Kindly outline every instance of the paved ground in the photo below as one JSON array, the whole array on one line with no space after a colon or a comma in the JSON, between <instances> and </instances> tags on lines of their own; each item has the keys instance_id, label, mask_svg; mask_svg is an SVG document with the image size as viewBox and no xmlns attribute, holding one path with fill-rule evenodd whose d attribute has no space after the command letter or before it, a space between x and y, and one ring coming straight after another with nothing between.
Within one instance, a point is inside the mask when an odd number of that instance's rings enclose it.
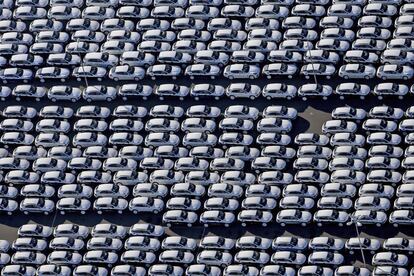
<instances>
[{"instance_id":1,"label":"paved ground","mask_svg":"<svg viewBox=\"0 0 414 276\"><path fill-rule=\"evenodd\" d=\"M412 99L404 101L396 99L387 99L382 102L373 97L363 101L358 99L350 99L341 100L333 95L327 102L320 99L311 99L305 102L300 99L289 101L274 100L270 101L260 98L254 101L250 100L244 100L232 101L228 99L196 102L190 99L182 101L176 100L168 101L170 104L185 107L196 104L206 104L220 106L223 110L227 106L233 104L244 104L254 106L261 110L267 105L281 104L296 108L299 113L298 119L294 122L293 137L300 132L310 131L319 133L323 122L330 118L330 113L335 107L347 105L368 108L377 105L385 104L396 107L406 108L414 103ZM195 238L199 238L206 235L218 234L223 236L236 238L246 233L256 234L265 237L273 238L287 233L308 238L323 235L346 238L357 236L354 225L341 228L336 226L326 226L320 228L316 226L302 227L288 227L284 228L276 224L272 224L265 228L252 226L244 228L237 226L226 229L219 227L211 227L206 229L201 226L194 227L190 229L185 227L174 227L166 232ZM148 222L160 224L160 216L156 217L151 215L145 216L128 214L122 215L107 215L88 214L84 216L72 215L63 216L59 214L47 216L40 215L27 216L22 215L0 217L0 239L12 240L16 238L16 229L23 224L30 222L35 222L47 225L54 225L66 222L72 222L91 226L103 221L107 221L122 225L129 226L142 220ZM378 228L374 226L361 228L363 236L377 237L381 239L400 236L414 237L414 230L407 227L397 229L387 224L386 227ZM149 108L156 104L166 103L167 101L160 101L156 98L151 98L145 102L139 99L127 102ZM35 107L39 110L42 106L54 103L47 101L38 102L32 101L24 101L19 104ZM96 102L95 104L112 107L125 103L121 99L111 103L103 102ZM207 82L224 85L228 84L229 80L218 80L213 81L207 79L195 81L198 83ZM298 85L303 84L304 80L275 80L270 82L283 82ZM248 82L263 86L271 81L265 79ZM0 103L0 110L9 105L18 103L12 100ZM75 104L68 102L64 105L76 108L87 103L83 101ZM83 86L84 82L74 82L70 85ZM187 82L179 80L175 83L191 85ZM334 86L340 82L331 80L329 84ZM171 82L171 80L158 80L157 83ZM359 260L360 256L352 256L353 260ZM105 83L107 85L117 85L113 83ZM47 86L54 85L49 82ZM374 86L374 82L368 84ZM152 81L147 83L155 84ZM90 82L91 85L97 82Z\"/></svg>"}]
</instances>

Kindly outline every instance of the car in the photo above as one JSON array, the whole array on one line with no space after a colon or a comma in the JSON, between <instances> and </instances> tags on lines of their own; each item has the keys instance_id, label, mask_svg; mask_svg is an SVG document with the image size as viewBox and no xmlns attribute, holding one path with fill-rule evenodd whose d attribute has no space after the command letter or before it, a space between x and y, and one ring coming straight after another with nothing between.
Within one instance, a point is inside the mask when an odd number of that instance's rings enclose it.
<instances>
[{"instance_id":1,"label":"car","mask_svg":"<svg viewBox=\"0 0 414 276\"><path fill-rule=\"evenodd\" d=\"M202 250L197 256L197 263L209 265L220 266L222 267L230 265L233 259L231 254L227 252L223 252L218 250Z\"/></svg>"},{"instance_id":2,"label":"car","mask_svg":"<svg viewBox=\"0 0 414 276\"><path fill-rule=\"evenodd\" d=\"M297 90L295 86L291 85L287 85L282 83L271 83L273 84L268 84L263 87L262 94L265 98L269 100L275 98L285 98L289 100L296 96L296 94Z\"/></svg>"},{"instance_id":3,"label":"car","mask_svg":"<svg viewBox=\"0 0 414 276\"><path fill-rule=\"evenodd\" d=\"M192 227L193 224L197 222L198 216L195 212L191 212L183 210L169 210L163 213L162 219L163 223L169 226L173 224L185 224L189 227Z\"/></svg>"},{"instance_id":4,"label":"car","mask_svg":"<svg viewBox=\"0 0 414 276\"><path fill-rule=\"evenodd\" d=\"M400 79L407 80L413 77L414 75L414 71L411 67L406 65L389 64L387 65L383 65L377 68L377 77L383 79L383 80L392 79Z\"/></svg>"},{"instance_id":5,"label":"car","mask_svg":"<svg viewBox=\"0 0 414 276\"><path fill-rule=\"evenodd\" d=\"M356 237L358 238L351 238L347 240L345 244L345 248L352 254L354 254L356 250L359 250L368 251L372 254L374 254L381 248L381 244L379 240L375 239L365 238L360 238Z\"/></svg>"},{"instance_id":6,"label":"car","mask_svg":"<svg viewBox=\"0 0 414 276\"><path fill-rule=\"evenodd\" d=\"M21 210L24 214L35 213L42 213L46 215L50 214L54 210L55 206L54 202L51 200L42 198L38 198L34 197L36 198L26 198L21 201L19 206L20 212Z\"/></svg>"}]
</instances>

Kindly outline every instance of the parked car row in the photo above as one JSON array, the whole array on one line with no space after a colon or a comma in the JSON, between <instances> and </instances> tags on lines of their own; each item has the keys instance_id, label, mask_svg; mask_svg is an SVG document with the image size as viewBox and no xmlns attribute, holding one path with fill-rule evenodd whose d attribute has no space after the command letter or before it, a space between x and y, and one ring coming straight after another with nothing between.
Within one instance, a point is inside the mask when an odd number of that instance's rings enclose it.
<instances>
[{"instance_id":1,"label":"parked car row","mask_svg":"<svg viewBox=\"0 0 414 276\"><path fill-rule=\"evenodd\" d=\"M13 98L18 101L27 100L34 100L39 101L48 99L54 102L58 101L63 102L67 101L76 102L83 100L88 102L97 101L113 101L119 98L125 101L135 99L142 99L146 100L150 97L156 97L161 100L172 99L184 100L185 98L190 97L196 100L205 99L214 99L218 100L227 97L233 100L238 99L254 99L263 97L269 100L276 99L285 99L289 100L298 97L304 100L311 98L321 98L325 100L337 94L342 100L346 97L357 97L364 99L372 95L379 99L397 97L400 99L411 96L414 92L414 86L410 87L404 84L399 84L391 82L381 83L372 87L365 84L350 82L346 82L333 87L327 84L319 84L309 83L296 87L295 85L280 83L269 83L262 87L254 84L244 83L233 83L225 87L221 85L216 85L204 83L189 86L174 84L161 84L156 86L136 84L131 83L122 85L118 88L113 86L95 85L83 88L60 85L48 88L40 86L26 85L18 85L13 88L5 86L0 86L0 99L4 101L7 99ZM166 108L170 105L162 105ZM179 114L183 115L184 111ZM411 112L408 117L412 116Z\"/></svg>"},{"instance_id":2,"label":"parked car row","mask_svg":"<svg viewBox=\"0 0 414 276\"><path fill-rule=\"evenodd\" d=\"M383 241L372 238L352 237L346 240L327 237L316 237L307 239L290 236L281 236L271 239L254 236L242 236L235 240L219 236L205 236L198 240L181 236L172 236L164 237L164 229L156 225L142 223L133 225L129 228L113 224L99 224L91 228L74 224L61 224L53 228L36 224L25 224L18 229L19 238L11 243L1 240L2 275L14 275L18 272L22 275L85 275L157 275L196 275L203 274L216 276L221 275L272 275L277 272L281 275L307 275L311 273L322 273L321 275L334 275L351 274L364 276L369 275L382 275L385 271L392 275L407 275L410 263L408 256L413 252L412 240L404 238L389 238ZM344 256L345 252L352 255L359 249L369 255L373 254L372 263L374 267L372 272L366 268L358 268L348 264Z\"/></svg>"}]
</instances>

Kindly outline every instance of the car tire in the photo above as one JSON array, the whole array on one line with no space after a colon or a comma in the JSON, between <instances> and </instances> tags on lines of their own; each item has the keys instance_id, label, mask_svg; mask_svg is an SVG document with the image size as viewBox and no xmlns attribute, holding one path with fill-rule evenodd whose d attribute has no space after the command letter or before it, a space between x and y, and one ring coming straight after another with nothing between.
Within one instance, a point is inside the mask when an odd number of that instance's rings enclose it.
<instances>
[{"instance_id":1,"label":"car tire","mask_svg":"<svg viewBox=\"0 0 414 276\"><path fill-rule=\"evenodd\" d=\"M376 254L376 251L372 250L369 252L373 255ZM413 254L413 252L411 251L409 251L409 254Z\"/></svg>"},{"instance_id":2,"label":"car tire","mask_svg":"<svg viewBox=\"0 0 414 276\"><path fill-rule=\"evenodd\" d=\"M77 99L73 98L72 97L71 102L76 103L77 101Z\"/></svg>"},{"instance_id":3,"label":"car tire","mask_svg":"<svg viewBox=\"0 0 414 276\"><path fill-rule=\"evenodd\" d=\"M50 212L46 211L42 213L45 215L49 215L49 213Z\"/></svg>"},{"instance_id":4,"label":"car tire","mask_svg":"<svg viewBox=\"0 0 414 276\"><path fill-rule=\"evenodd\" d=\"M158 210L154 210L153 212L154 214L158 214L160 212Z\"/></svg>"},{"instance_id":5,"label":"car tire","mask_svg":"<svg viewBox=\"0 0 414 276\"><path fill-rule=\"evenodd\" d=\"M60 211L61 216L62 215L65 215L65 211Z\"/></svg>"},{"instance_id":6,"label":"car tire","mask_svg":"<svg viewBox=\"0 0 414 276\"><path fill-rule=\"evenodd\" d=\"M408 77L404 76L403 79L404 80L408 80Z\"/></svg>"},{"instance_id":7,"label":"car tire","mask_svg":"<svg viewBox=\"0 0 414 276\"><path fill-rule=\"evenodd\" d=\"M286 225L286 223L283 222L279 224L282 226L283 227L287 226Z\"/></svg>"},{"instance_id":8,"label":"car tire","mask_svg":"<svg viewBox=\"0 0 414 276\"><path fill-rule=\"evenodd\" d=\"M21 98L20 97L16 97L16 101L21 101Z\"/></svg>"},{"instance_id":9,"label":"car tire","mask_svg":"<svg viewBox=\"0 0 414 276\"><path fill-rule=\"evenodd\" d=\"M367 75L363 77L367 80L368 80L371 78Z\"/></svg>"},{"instance_id":10,"label":"car tire","mask_svg":"<svg viewBox=\"0 0 414 276\"><path fill-rule=\"evenodd\" d=\"M261 224L263 227L267 227L267 223L263 223Z\"/></svg>"},{"instance_id":11,"label":"car tire","mask_svg":"<svg viewBox=\"0 0 414 276\"><path fill-rule=\"evenodd\" d=\"M233 80L234 78L234 76L230 76L232 75L228 76L228 79Z\"/></svg>"},{"instance_id":12,"label":"car tire","mask_svg":"<svg viewBox=\"0 0 414 276\"><path fill-rule=\"evenodd\" d=\"M100 83L102 80L102 78L97 78L97 79Z\"/></svg>"},{"instance_id":13,"label":"car tire","mask_svg":"<svg viewBox=\"0 0 414 276\"><path fill-rule=\"evenodd\" d=\"M119 81L119 78L114 77L116 78L112 79L115 81Z\"/></svg>"},{"instance_id":14,"label":"car tire","mask_svg":"<svg viewBox=\"0 0 414 276\"><path fill-rule=\"evenodd\" d=\"M110 97L106 98L107 103L108 102L111 102L112 100L112 98L108 98Z\"/></svg>"},{"instance_id":15,"label":"car tire","mask_svg":"<svg viewBox=\"0 0 414 276\"><path fill-rule=\"evenodd\" d=\"M241 224L242 227L246 227L248 225L244 222L242 223Z\"/></svg>"},{"instance_id":16,"label":"car tire","mask_svg":"<svg viewBox=\"0 0 414 276\"><path fill-rule=\"evenodd\" d=\"M209 225L205 223L205 224L202 225L206 228L210 226Z\"/></svg>"},{"instance_id":17,"label":"car tire","mask_svg":"<svg viewBox=\"0 0 414 276\"><path fill-rule=\"evenodd\" d=\"M100 210L99 211L98 209L97 214L102 215L103 212Z\"/></svg>"},{"instance_id":18,"label":"car tire","mask_svg":"<svg viewBox=\"0 0 414 276\"><path fill-rule=\"evenodd\" d=\"M318 222L317 225L318 227L322 227L322 223Z\"/></svg>"},{"instance_id":19,"label":"car tire","mask_svg":"<svg viewBox=\"0 0 414 276\"><path fill-rule=\"evenodd\" d=\"M303 102L304 101L307 101L307 97L302 97Z\"/></svg>"},{"instance_id":20,"label":"car tire","mask_svg":"<svg viewBox=\"0 0 414 276\"><path fill-rule=\"evenodd\" d=\"M306 227L307 225L307 223L303 223L305 222L301 223L302 228L303 227Z\"/></svg>"},{"instance_id":21,"label":"car tire","mask_svg":"<svg viewBox=\"0 0 414 276\"><path fill-rule=\"evenodd\" d=\"M377 227L381 227L383 225L381 223L377 223L375 224ZM397 226L398 228L398 225ZM394 227L395 227L395 226L394 225Z\"/></svg>"},{"instance_id":22,"label":"car tire","mask_svg":"<svg viewBox=\"0 0 414 276\"><path fill-rule=\"evenodd\" d=\"M7 215L12 215L14 213L10 211L9 212L8 210Z\"/></svg>"},{"instance_id":23,"label":"car tire","mask_svg":"<svg viewBox=\"0 0 414 276\"><path fill-rule=\"evenodd\" d=\"M400 226L396 223L394 223L393 226L394 227L398 228ZM378 226L378 223L377 226L379 227L381 226Z\"/></svg>"},{"instance_id":24,"label":"car tire","mask_svg":"<svg viewBox=\"0 0 414 276\"><path fill-rule=\"evenodd\" d=\"M231 225L227 223L224 224L225 227L229 227Z\"/></svg>"},{"instance_id":25,"label":"car tire","mask_svg":"<svg viewBox=\"0 0 414 276\"><path fill-rule=\"evenodd\" d=\"M191 228L193 226L190 222L189 224L188 222L187 227Z\"/></svg>"},{"instance_id":26,"label":"car tire","mask_svg":"<svg viewBox=\"0 0 414 276\"><path fill-rule=\"evenodd\" d=\"M349 79L349 76L348 75L344 75L343 78L345 79Z\"/></svg>"},{"instance_id":27,"label":"car tire","mask_svg":"<svg viewBox=\"0 0 414 276\"><path fill-rule=\"evenodd\" d=\"M80 212L82 215L86 214L86 212L87 211L83 210Z\"/></svg>"},{"instance_id":28,"label":"car tire","mask_svg":"<svg viewBox=\"0 0 414 276\"><path fill-rule=\"evenodd\" d=\"M118 210L117 212L118 214L122 214L124 212L122 210Z\"/></svg>"},{"instance_id":29,"label":"car tire","mask_svg":"<svg viewBox=\"0 0 414 276\"><path fill-rule=\"evenodd\" d=\"M250 78L248 79L254 80L256 78L252 75L248 77Z\"/></svg>"},{"instance_id":30,"label":"car tire","mask_svg":"<svg viewBox=\"0 0 414 276\"><path fill-rule=\"evenodd\" d=\"M321 98L324 100L327 100L328 98L329 97L325 96Z\"/></svg>"},{"instance_id":31,"label":"car tire","mask_svg":"<svg viewBox=\"0 0 414 276\"><path fill-rule=\"evenodd\" d=\"M266 97L267 100L271 100L273 98L269 96Z\"/></svg>"},{"instance_id":32,"label":"car tire","mask_svg":"<svg viewBox=\"0 0 414 276\"><path fill-rule=\"evenodd\" d=\"M61 78L61 82L64 83L66 80L67 79Z\"/></svg>"},{"instance_id":33,"label":"car tire","mask_svg":"<svg viewBox=\"0 0 414 276\"><path fill-rule=\"evenodd\" d=\"M169 228L171 228L172 224L170 223L166 223L166 226Z\"/></svg>"}]
</instances>

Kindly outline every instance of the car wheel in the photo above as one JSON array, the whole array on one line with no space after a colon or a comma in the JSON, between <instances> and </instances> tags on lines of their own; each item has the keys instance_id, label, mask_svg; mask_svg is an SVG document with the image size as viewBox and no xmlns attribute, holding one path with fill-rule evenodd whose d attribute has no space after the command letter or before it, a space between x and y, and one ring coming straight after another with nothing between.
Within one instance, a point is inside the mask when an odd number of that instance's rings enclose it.
<instances>
[{"instance_id":1,"label":"car wheel","mask_svg":"<svg viewBox=\"0 0 414 276\"><path fill-rule=\"evenodd\" d=\"M154 210L153 212L154 214L158 214L160 212L158 210Z\"/></svg>"},{"instance_id":2,"label":"car wheel","mask_svg":"<svg viewBox=\"0 0 414 276\"><path fill-rule=\"evenodd\" d=\"M75 79L79 82L81 81L81 78L79 77Z\"/></svg>"},{"instance_id":3,"label":"car wheel","mask_svg":"<svg viewBox=\"0 0 414 276\"><path fill-rule=\"evenodd\" d=\"M342 223L338 223L339 228L340 227L343 227L345 225Z\"/></svg>"},{"instance_id":4,"label":"car wheel","mask_svg":"<svg viewBox=\"0 0 414 276\"><path fill-rule=\"evenodd\" d=\"M283 227L287 226L286 225L286 223L283 223L283 222L279 224Z\"/></svg>"},{"instance_id":5,"label":"car wheel","mask_svg":"<svg viewBox=\"0 0 414 276\"><path fill-rule=\"evenodd\" d=\"M376 223L376 224L377 227L381 227L383 225L380 223ZM394 226L395 228L395 225ZM398 228L398 225L397 226Z\"/></svg>"},{"instance_id":6,"label":"car wheel","mask_svg":"<svg viewBox=\"0 0 414 276\"><path fill-rule=\"evenodd\" d=\"M349 76L348 75L344 75L343 78L345 79L349 79Z\"/></svg>"},{"instance_id":7,"label":"car wheel","mask_svg":"<svg viewBox=\"0 0 414 276\"><path fill-rule=\"evenodd\" d=\"M408 80L408 78L409 77L405 76L404 75L403 80Z\"/></svg>"},{"instance_id":8,"label":"car wheel","mask_svg":"<svg viewBox=\"0 0 414 276\"><path fill-rule=\"evenodd\" d=\"M354 253L354 251L352 250L350 250L348 251L350 255L353 255Z\"/></svg>"},{"instance_id":9,"label":"car wheel","mask_svg":"<svg viewBox=\"0 0 414 276\"><path fill-rule=\"evenodd\" d=\"M363 100L365 99L365 96L360 96L360 99Z\"/></svg>"},{"instance_id":10,"label":"car wheel","mask_svg":"<svg viewBox=\"0 0 414 276\"><path fill-rule=\"evenodd\" d=\"M255 100L255 96L250 96L249 99L251 100Z\"/></svg>"},{"instance_id":11,"label":"car wheel","mask_svg":"<svg viewBox=\"0 0 414 276\"><path fill-rule=\"evenodd\" d=\"M14 214L10 211L6 213L9 215L11 215Z\"/></svg>"},{"instance_id":12,"label":"car wheel","mask_svg":"<svg viewBox=\"0 0 414 276\"><path fill-rule=\"evenodd\" d=\"M233 100L235 99L235 96L230 96L230 99Z\"/></svg>"},{"instance_id":13,"label":"car wheel","mask_svg":"<svg viewBox=\"0 0 414 276\"><path fill-rule=\"evenodd\" d=\"M188 222L187 227L192 227L192 225L193 224L189 223Z\"/></svg>"},{"instance_id":14,"label":"car wheel","mask_svg":"<svg viewBox=\"0 0 414 276\"><path fill-rule=\"evenodd\" d=\"M241 224L242 227L246 227L248 225L244 222L242 223Z\"/></svg>"},{"instance_id":15,"label":"car wheel","mask_svg":"<svg viewBox=\"0 0 414 276\"><path fill-rule=\"evenodd\" d=\"M16 97L16 101L21 101L21 98L20 97Z\"/></svg>"},{"instance_id":16,"label":"car wheel","mask_svg":"<svg viewBox=\"0 0 414 276\"><path fill-rule=\"evenodd\" d=\"M271 100L273 98L269 96L266 97L267 100Z\"/></svg>"},{"instance_id":17,"label":"car wheel","mask_svg":"<svg viewBox=\"0 0 414 276\"><path fill-rule=\"evenodd\" d=\"M327 78L328 80L331 79L331 76L327 75L329 76L326 76L326 80Z\"/></svg>"},{"instance_id":18,"label":"car wheel","mask_svg":"<svg viewBox=\"0 0 414 276\"><path fill-rule=\"evenodd\" d=\"M171 223L167 223L166 226L170 228L172 225Z\"/></svg>"},{"instance_id":19,"label":"car wheel","mask_svg":"<svg viewBox=\"0 0 414 276\"><path fill-rule=\"evenodd\" d=\"M7 84L7 80L3 80L3 82L2 80L3 84Z\"/></svg>"},{"instance_id":20,"label":"car wheel","mask_svg":"<svg viewBox=\"0 0 414 276\"><path fill-rule=\"evenodd\" d=\"M44 215L49 215L49 213L50 212L46 211L45 210Z\"/></svg>"},{"instance_id":21,"label":"car wheel","mask_svg":"<svg viewBox=\"0 0 414 276\"><path fill-rule=\"evenodd\" d=\"M323 100L327 100L328 98L329 97L325 96L324 95Z\"/></svg>"},{"instance_id":22,"label":"car wheel","mask_svg":"<svg viewBox=\"0 0 414 276\"><path fill-rule=\"evenodd\" d=\"M307 97L302 97L303 102L304 101L307 101Z\"/></svg>"},{"instance_id":23,"label":"car wheel","mask_svg":"<svg viewBox=\"0 0 414 276\"><path fill-rule=\"evenodd\" d=\"M203 226L207 228L209 225L207 224L203 224Z\"/></svg>"},{"instance_id":24,"label":"car wheel","mask_svg":"<svg viewBox=\"0 0 414 276\"><path fill-rule=\"evenodd\" d=\"M27 211L22 212L26 215L28 215L30 213Z\"/></svg>"},{"instance_id":25,"label":"car wheel","mask_svg":"<svg viewBox=\"0 0 414 276\"><path fill-rule=\"evenodd\" d=\"M60 211L61 216L62 215L65 215L65 211Z\"/></svg>"},{"instance_id":26,"label":"car wheel","mask_svg":"<svg viewBox=\"0 0 414 276\"><path fill-rule=\"evenodd\" d=\"M175 76L173 76L172 79L175 80L178 78Z\"/></svg>"},{"instance_id":27,"label":"car wheel","mask_svg":"<svg viewBox=\"0 0 414 276\"><path fill-rule=\"evenodd\" d=\"M67 79L61 78L61 82L65 82L66 80Z\"/></svg>"},{"instance_id":28,"label":"car wheel","mask_svg":"<svg viewBox=\"0 0 414 276\"><path fill-rule=\"evenodd\" d=\"M70 100L74 103L77 102L77 99L73 98Z\"/></svg>"},{"instance_id":29,"label":"car wheel","mask_svg":"<svg viewBox=\"0 0 414 276\"><path fill-rule=\"evenodd\" d=\"M305 75L305 79L309 79L311 77L309 75Z\"/></svg>"},{"instance_id":30,"label":"car wheel","mask_svg":"<svg viewBox=\"0 0 414 276\"><path fill-rule=\"evenodd\" d=\"M376 251L372 250L369 252L373 255L376 254ZM413 254L413 252L411 251L409 251L409 254Z\"/></svg>"},{"instance_id":31,"label":"car wheel","mask_svg":"<svg viewBox=\"0 0 414 276\"><path fill-rule=\"evenodd\" d=\"M393 226L397 228L398 227L400 226L396 223L394 223ZM382 224L377 224L378 227L382 226L380 225Z\"/></svg>"},{"instance_id":32,"label":"car wheel","mask_svg":"<svg viewBox=\"0 0 414 276\"><path fill-rule=\"evenodd\" d=\"M80 213L83 215L86 214L86 211L82 210Z\"/></svg>"},{"instance_id":33,"label":"car wheel","mask_svg":"<svg viewBox=\"0 0 414 276\"><path fill-rule=\"evenodd\" d=\"M371 78L367 75L363 77L368 80L369 79Z\"/></svg>"},{"instance_id":34,"label":"car wheel","mask_svg":"<svg viewBox=\"0 0 414 276\"><path fill-rule=\"evenodd\" d=\"M322 223L318 222L317 225L318 227L322 227Z\"/></svg>"},{"instance_id":35,"label":"car wheel","mask_svg":"<svg viewBox=\"0 0 414 276\"><path fill-rule=\"evenodd\" d=\"M87 98L87 102L90 102L88 103L92 102L92 99L91 98Z\"/></svg>"},{"instance_id":36,"label":"car wheel","mask_svg":"<svg viewBox=\"0 0 414 276\"><path fill-rule=\"evenodd\" d=\"M119 78L116 77L112 80L116 81L119 81Z\"/></svg>"},{"instance_id":37,"label":"car wheel","mask_svg":"<svg viewBox=\"0 0 414 276\"><path fill-rule=\"evenodd\" d=\"M378 99L381 100L383 99L383 96L378 96Z\"/></svg>"},{"instance_id":38,"label":"car wheel","mask_svg":"<svg viewBox=\"0 0 414 276\"><path fill-rule=\"evenodd\" d=\"M250 78L249 79L253 80L254 79L256 78L252 75L248 77Z\"/></svg>"},{"instance_id":39,"label":"car wheel","mask_svg":"<svg viewBox=\"0 0 414 276\"><path fill-rule=\"evenodd\" d=\"M39 81L42 83L46 82L45 81L42 77Z\"/></svg>"},{"instance_id":40,"label":"car wheel","mask_svg":"<svg viewBox=\"0 0 414 276\"><path fill-rule=\"evenodd\" d=\"M124 212L121 210L116 211L119 213L117 214L122 214Z\"/></svg>"},{"instance_id":41,"label":"car wheel","mask_svg":"<svg viewBox=\"0 0 414 276\"><path fill-rule=\"evenodd\" d=\"M385 77L382 77L382 80L387 80L387 77L383 76Z\"/></svg>"},{"instance_id":42,"label":"car wheel","mask_svg":"<svg viewBox=\"0 0 414 276\"><path fill-rule=\"evenodd\" d=\"M159 97L159 100L163 101L164 99L164 97Z\"/></svg>"},{"instance_id":43,"label":"car wheel","mask_svg":"<svg viewBox=\"0 0 414 276\"><path fill-rule=\"evenodd\" d=\"M227 223L224 224L225 227L229 227L230 225Z\"/></svg>"},{"instance_id":44,"label":"car wheel","mask_svg":"<svg viewBox=\"0 0 414 276\"><path fill-rule=\"evenodd\" d=\"M139 81L141 79L138 77L134 77L135 82L136 81Z\"/></svg>"},{"instance_id":45,"label":"car wheel","mask_svg":"<svg viewBox=\"0 0 414 276\"><path fill-rule=\"evenodd\" d=\"M210 76L210 77L213 81L216 77L214 76Z\"/></svg>"},{"instance_id":46,"label":"car wheel","mask_svg":"<svg viewBox=\"0 0 414 276\"><path fill-rule=\"evenodd\" d=\"M267 227L267 223L262 223L263 228L264 227Z\"/></svg>"},{"instance_id":47,"label":"car wheel","mask_svg":"<svg viewBox=\"0 0 414 276\"><path fill-rule=\"evenodd\" d=\"M28 83L28 80L26 79L22 81L25 83Z\"/></svg>"},{"instance_id":48,"label":"car wheel","mask_svg":"<svg viewBox=\"0 0 414 276\"><path fill-rule=\"evenodd\" d=\"M307 225L307 223L301 223L302 228L303 227L306 227Z\"/></svg>"},{"instance_id":49,"label":"car wheel","mask_svg":"<svg viewBox=\"0 0 414 276\"><path fill-rule=\"evenodd\" d=\"M338 97L342 100L344 100L345 97L343 96Z\"/></svg>"},{"instance_id":50,"label":"car wheel","mask_svg":"<svg viewBox=\"0 0 414 276\"><path fill-rule=\"evenodd\" d=\"M402 95L397 97L399 98L397 99L403 100L404 98Z\"/></svg>"},{"instance_id":51,"label":"car wheel","mask_svg":"<svg viewBox=\"0 0 414 276\"><path fill-rule=\"evenodd\" d=\"M231 80L235 79L234 78L234 76L231 76L231 75L227 77Z\"/></svg>"},{"instance_id":52,"label":"car wheel","mask_svg":"<svg viewBox=\"0 0 414 276\"><path fill-rule=\"evenodd\" d=\"M127 97L122 97L123 102L124 101L127 101Z\"/></svg>"},{"instance_id":53,"label":"car wheel","mask_svg":"<svg viewBox=\"0 0 414 276\"><path fill-rule=\"evenodd\" d=\"M182 101L184 100L184 97L179 97L179 100Z\"/></svg>"},{"instance_id":54,"label":"car wheel","mask_svg":"<svg viewBox=\"0 0 414 276\"><path fill-rule=\"evenodd\" d=\"M99 210L96 212L100 215L102 215L102 211L100 210Z\"/></svg>"}]
</instances>

